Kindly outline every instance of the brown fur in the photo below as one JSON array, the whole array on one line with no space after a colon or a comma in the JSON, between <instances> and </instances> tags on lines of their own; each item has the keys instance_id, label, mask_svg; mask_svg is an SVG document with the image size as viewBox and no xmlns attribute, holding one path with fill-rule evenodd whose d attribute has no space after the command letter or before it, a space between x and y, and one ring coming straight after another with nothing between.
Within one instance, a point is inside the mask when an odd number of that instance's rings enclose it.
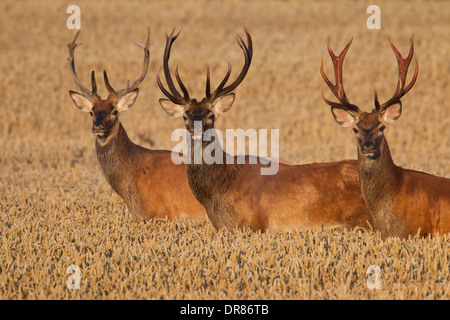
<instances>
[{"instance_id":1,"label":"brown fur","mask_svg":"<svg viewBox=\"0 0 450 320\"><path fill-rule=\"evenodd\" d=\"M200 219L206 219L205 211L189 190L184 165L175 165L172 161L170 151L162 150L149 150L134 144L128 137L119 120L119 113L132 107L136 100L139 92L138 87L144 79L147 73L150 57L150 28L148 28L147 40L144 46L138 45L144 49L144 60L142 72L138 78L124 88L117 91L110 85L106 71L103 72L105 85L109 93L108 99L103 100L97 92L97 87L94 70L91 75L92 90L87 89L78 79L75 68L75 51L80 30L75 35L72 42L68 43L69 57L74 83L81 89L81 94L70 90L69 93L76 107L85 112L89 112L92 118L92 131L96 136L96 151L99 162L106 179L111 186L125 202L130 212L138 219L166 218L185 217Z\"/></svg>"},{"instance_id":2,"label":"brown fur","mask_svg":"<svg viewBox=\"0 0 450 320\"><path fill-rule=\"evenodd\" d=\"M222 163L206 164L202 156L202 163L195 165L195 139L205 139L204 134L210 129L214 130L214 122L222 114L230 109L234 101L235 95L232 91L242 82L250 66L253 50L251 37L246 29L247 44L238 36L238 43L244 54L245 62L241 71L234 81L225 87L231 72L231 66L217 89L211 93L209 68L207 69L206 96L200 100L191 98L177 71L176 77L183 95L176 90L170 74L168 62L172 45L179 35L174 29L166 40L166 47L163 60L164 69L169 91L163 86L158 73L157 79L160 89L169 99L160 99L160 104L167 114L174 117L183 117L186 128L191 134L191 160L187 167L187 174L190 187L195 196L206 209L208 216L215 228L249 228L255 230L294 230L366 227L371 223L371 217L362 197L358 180L357 161L345 161L334 163L294 166L280 164L277 173L273 175L261 175L262 166L260 159L256 164L250 163L248 155L244 164L237 164L237 156L231 161L225 161L228 156L223 150L215 150L221 153ZM203 150L212 142L202 142Z\"/></svg>"},{"instance_id":3,"label":"brown fur","mask_svg":"<svg viewBox=\"0 0 450 320\"><path fill-rule=\"evenodd\" d=\"M118 133L112 137L106 145L102 145L97 137L96 146L97 157L106 179L111 186L122 198L131 212L139 219L148 220L152 218L167 218L172 220L176 217L180 217L200 219L206 219L206 212L190 191L186 175L186 168L185 164L175 165L171 159L171 152L166 150L149 150L134 144L128 137L122 125L118 123Z\"/></svg>"},{"instance_id":4,"label":"brown fur","mask_svg":"<svg viewBox=\"0 0 450 320\"><path fill-rule=\"evenodd\" d=\"M392 159L388 144L383 132L386 125L395 119L391 118L384 119L383 113L375 110L369 113L360 111L356 113L352 112L342 113L336 116L338 123L354 123L353 128L357 136L359 177L363 197L372 215L375 229L380 231L384 238L391 236L404 238L418 234L422 236L450 233L450 179L435 176L424 173L406 169L396 166ZM396 120L400 116L401 108L395 114Z\"/></svg>"},{"instance_id":5,"label":"brown fur","mask_svg":"<svg viewBox=\"0 0 450 320\"><path fill-rule=\"evenodd\" d=\"M347 160L334 163L328 163L301 165L292 166L280 164L278 173L274 175L260 175L260 168L266 166L259 163L250 165L247 156L245 164L237 164L236 157L233 164L192 164L187 164L187 172L189 184L193 193L202 205L206 208L208 216L215 228L247 228L264 231L269 229L286 231L314 229L350 228L359 227L368 228L372 223L372 219L361 195L358 179L357 161ZM209 142L203 142L204 149Z\"/></svg>"},{"instance_id":6,"label":"brown fur","mask_svg":"<svg viewBox=\"0 0 450 320\"><path fill-rule=\"evenodd\" d=\"M442 234L450 232L450 179L438 177L420 172L404 169L395 165L392 159L384 133L387 124L394 122L401 116L402 110L401 98L414 86L418 75L418 62L415 58L415 71L410 83L406 86L407 71L414 54L414 40L411 37L409 54L405 59L391 42L390 44L395 54L398 64L398 84L394 94L390 99L383 103L379 103L376 89L374 84L374 100L375 108L370 113L364 112L357 106L350 103L345 93L343 86L342 68L344 59L350 45L351 40L338 57L334 54L328 42L328 48L334 67L336 79L336 84L332 84L323 71L323 63L321 67L321 74L330 89L338 99L339 103L329 101L322 95L325 102L330 105L333 116L337 123L345 127L352 127L357 139L359 176L362 194L373 218L375 228L380 231L383 237L396 236L404 238L415 235Z\"/></svg>"},{"instance_id":7,"label":"brown fur","mask_svg":"<svg viewBox=\"0 0 450 320\"><path fill-rule=\"evenodd\" d=\"M450 179L439 177L416 171L401 168L394 164L386 139L381 135L380 155L377 159L369 160L362 153L358 143L358 152L360 179L362 194L373 216L375 228L381 232L383 237L394 236L405 238L419 233L421 236L450 233ZM363 113L360 118L365 119L368 115Z\"/></svg>"},{"instance_id":8,"label":"brown fur","mask_svg":"<svg viewBox=\"0 0 450 320\"><path fill-rule=\"evenodd\" d=\"M99 96L93 101L75 92L69 92L77 107L91 114L93 123L92 130L96 136L96 151L99 162L106 179L111 186L124 201L131 213L138 219L164 218L173 219L177 217L185 217L199 219L206 219L206 212L190 191L186 175L186 165L176 165L172 162L170 150L149 150L134 144L128 137L119 120L119 113L116 99L110 99L102 100ZM129 94L138 94L137 88ZM127 99L126 95L123 99Z\"/></svg>"}]
</instances>

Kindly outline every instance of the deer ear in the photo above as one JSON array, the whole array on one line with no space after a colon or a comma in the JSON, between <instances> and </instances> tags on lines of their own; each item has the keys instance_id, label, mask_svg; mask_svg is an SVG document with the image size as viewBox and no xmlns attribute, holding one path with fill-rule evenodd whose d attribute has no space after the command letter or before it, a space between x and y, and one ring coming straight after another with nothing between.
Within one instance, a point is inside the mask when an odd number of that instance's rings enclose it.
<instances>
[{"instance_id":1,"label":"deer ear","mask_svg":"<svg viewBox=\"0 0 450 320\"><path fill-rule=\"evenodd\" d=\"M402 105L399 101L399 103L392 105L385 109L381 116L383 121L387 124L388 123L392 123L398 119L401 115L402 111Z\"/></svg>"},{"instance_id":2,"label":"deer ear","mask_svg":"<svg viewBox=\"0 0 450 320\"><path fill-rule=\"evenodd\" d=\"M76 107L85 112L90 112L93 107L93 105L91 101L89 99L82 95L78 93L71 90L70 89L69 93Z\"/></svg>"},{"instance_id":3,"label":"deer ear","mask_svg":"<svg viewBox=\"0 0 450 320\"><path fill-rule=\"evenodd\" d=\"M185 110L184 106L173 103L171 100L165 99L160 99L159 102L164 111L169 115L173 117L180 117L184 114Z\"/></svg>"},{"instance_id":4,"label":"deer ear","mask_svg":"<svg viewBox=\"0 0 450 320\"><path fill-rule=\"evenodd\" d=\"M356 119L355 115L354 115L348 111L340 108L332 107L331 109L335 120L338 124L344 127L351 127L355 125L357 119Z\"/></svg>"},{"instance_id":5,"label":"deer ear","mask_svg":"<svg viewBox=\"0 0 450 320\"><path fill-rule=\"evenodd\" d=\"M119 101L117 101L116 107L119 112L121 112L128 109L133 106L137 98L139 90L138 88L135 89L129 92L122 97L121 97Z\"/></svg>"},{"instance_id":6,"label":"deer ear","mask_svg":"<svg viewBox=\"0 0 450 320\"><path fill-rule=\"evenodd\" d=\"M212 106L212 109L215 115L218 116L224 113L230 109L233 103L235 98L235 94L234 93L230 93L221 97L215 101L214 102Z\"/></svg>"}]
</instances>

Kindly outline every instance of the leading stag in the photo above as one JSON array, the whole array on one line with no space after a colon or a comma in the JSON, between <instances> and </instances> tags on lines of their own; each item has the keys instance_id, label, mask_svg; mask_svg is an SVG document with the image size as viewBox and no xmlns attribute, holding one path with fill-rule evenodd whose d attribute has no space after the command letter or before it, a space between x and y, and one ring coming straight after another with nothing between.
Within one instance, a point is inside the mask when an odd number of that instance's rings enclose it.
<instances>
[{"instance_id":1,"label":"leading stag","mask_svg":"<svg viewBox=\"0 0 450 320\"><path fill-rule=\"evenodd\" d=\"M132 84L128 83L127 87L117 91L112 88L104 70L104 79L109 95L104 101L98 94L94 71L91 76L92 90L87 89L78 79L75 69L74 51L77 46L76 41L80 31L78 31L72 42L68 43L70 63L74 81L81 91L81 94L73 91L69 91L72 100L79 109L90 114L93 122L92 131L96 137L95 143L97 156L104 175L111 187L121 196L131 213L138 219L165 218L186 217L200 219L206 219L206 213L204 209L191 193L185 173L186 169L185 165L175 165L171 160L171 152L166 150L149 150L133 143L129 138L119 119L119 114L132 106L136 100L139 91L138 87L146 76L150 57L149 47L150 43L150 28L144 49L144 62L141 74Z\"/></svg>"},{"instance_id":2,"label":"leading stag","mask_svg":"<svg viewBox=\"0 0 450 320\"><path fill-rule=\"evenodd\" d=\"M450 179L435 176L420 172L402 168L394 164L384 132L386 126L399 118L402 112L402 104L400 99L414 86L418 73L418 62L415 58L415 72L410 83L406 86L407 71L414 53L414 43L412 37L408 57L403 58L394 45L390 44L397 58L399 73L397 87L393 96L383 104L379 103L376 90L374 85L374 99L375 107L370 113L361 111L359 107L350 103L344 91L342 73L343 61L352 41L350 41L339 56L335 56L328 42L328 50L333 62L336 81L334 86L323 71L323 61L321 67L321 75L339 102L335 103L328 100L322 95L323 99L331 108L335 121L343 127L352 127L355 133L357 142L359 176L362 194L372 215L375 228L380 231L383 237L395 236L405 238L411 235L443 234L450 232Z\"/></svg>"},{"instance_id":3,"label":"leading stag","mask_svg":"<svg viewBox=\"0 0 450 320\"><path fill-rule=\"evenodd\" d=\"M230 155L221 150L216 150L224 160L209 164L205 163L203 156L200 164L196 164L193 158L187 166L187 174L190 187L195 196L205 208L210 219L215 228L247 228L264 231L268 229L277 230L293 230L366 227L372 220L360 192L357 164L353 159L332 163L314 164L290 166L281 163L278 172L274 175L261 175L262 161L252 164L247 156L244 164L239 164L236 158L231 162L226 160ZM234 91L247 74L253 54L252 39L246 30L247 44L238 36L237 41L244 54L245 64L235 81L225 87L231 73L230 65L224 78L213 92L210 91L210 75L208 67L206 82L206 96L200 101L190 97L187 89L181 80L177 67L175 75L183 95L179 93L174 84L170 72L168 62L172 45L180 33L175 34L174 30L167 38L163 62L164 71L169 91L162 84L158 72L157 77L158 85L168 99L160 99L160 104L167 114L174 117L183 117L185 125L191 136L191 158L195 153L195 139L201 139L202 151L213 141L204 139L204 133L213 128L217 117L230 109L235 99ZM201 122L201 127L198 131L193 125Z\"/></svg>"}]
</instances>

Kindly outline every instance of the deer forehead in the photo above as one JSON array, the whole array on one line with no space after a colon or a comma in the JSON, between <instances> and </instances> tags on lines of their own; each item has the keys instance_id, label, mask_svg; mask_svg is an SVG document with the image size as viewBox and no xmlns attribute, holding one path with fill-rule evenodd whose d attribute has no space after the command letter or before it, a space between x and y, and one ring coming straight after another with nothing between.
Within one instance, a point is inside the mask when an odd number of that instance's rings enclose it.
<instances>
[{"instance_id":1,"label":"deer forehead","mask_svg":"<svg viewBox=\"0 0 450 320\"><path fill-rule=\"evenodd\" d=\"M378 127L381 124L378 113L374 110L375 111L369 112L371 113L363 112L359 115L359 120L356 124L358 128L368 131Z\"/></svg>"},{"instance_id":2,"label":"deer forehead","mask_svg":"<svg viewBox=\"0 0 450 320\"><path fill-rule=\"evenodd\" d=\"M187 106L186 113L187 116L204 116L208 115L211 111L211 104L203 101L199 102L194 101L196 102L192 102Z\"/></svg>"},{"instance_id":3,"label":"deer forehead","mask_svg":"<svg viewBox=\"0 0 450 320\"><path fill-rule=\"evenodd\" d=\"M98 101L97 101L92 109L92 110L95 114L104 113L111 113L115 108L114 104L112 101L108 100L100 100Z\"/></svg>"}]
</instances>

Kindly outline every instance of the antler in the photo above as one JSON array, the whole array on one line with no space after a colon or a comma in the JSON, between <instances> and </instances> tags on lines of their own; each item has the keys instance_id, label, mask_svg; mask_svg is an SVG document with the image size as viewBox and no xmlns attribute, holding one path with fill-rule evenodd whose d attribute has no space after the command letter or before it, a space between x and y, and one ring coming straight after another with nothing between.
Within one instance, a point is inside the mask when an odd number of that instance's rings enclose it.
<instances>
[{"instance_id":1,"label":"antler","mask_svg":"<svg viewBox=\"0 0 450 320\"><path fill-rule=\"evenodd\" d=\"M390 40L390 45L394 52L396 56L398 64L398 73L399 73L397 86L396 90L394 94L389 100L384 103L380 105L378 99L377 92L374 84L373 83L374 93L374 101L376 110L381 113L387 108L393 104L400 103L400 99L413 87L417 79L418 73L418 61L415 57L415 73L410 83L405 87L408 69L414 53L414 39L415 38L411 37L410 42L410 50L408 56L405 58L402 57L400 53L392 43Z\"/></svg>"},{"instance_id":2,"label":"antler","mask_svg":"<svg viewBox=\"0 0 450 320\"><path fill-rule=\"evenodd\" d=\"M81 31L82 30L78 30L74 37L72 42L67 44L69 51L69 55L68 59L70 63L73 76L73 80L79 88L84 96L90 99L91 101L100 99L97 93L97 87L95 79L95 73L93 70L91 74L92 92L84 86L78 78L76 73L75 64L75 59L74 54L76 47L81 45L83 43L76 43L76 41Z\"/></svg>"},{"instance_id":3,"label":"antler","mask_svg":"<svg viewBox=\"0 0 450 320\"><path fill-rule=\"evenodd\" d=\"M244 65L239 75L233 83L228 86L224 88L224 86L228 80L231 73L231 66L228 62L228 70L225 76L219 85L213 93L210 93L210 80L209 65L207 69L206 92L206 98L208 102L212 102L221 96L225 95L233 91L242 81L245 77L249 69L251 62L253 53L252 40L250 35L246 29L244 28L246 35L248 44L246 45L243 39L238 35L237 35L236 39L238 44L244 53L245 61Z\"/></svg>"},{"instance_id":4,"label":"antler","mask_svg":"<svg viewBox=\"0 0 450 320\"><path fill-rule=\"evenodd\" d=\"M228 63L228 70L224 78L214 92L210 94L210 78L209 65L207 69L206 92L206 100L211 103L218 98L234 90L242 82L248 71L253 54L252 41L251 37L247 30L245 29L248 45L246 45L242 38L238 34L237 39L238 44L244 52L245 58L245 63L241 72L234 82L225 88L224 87L231 73L231 65ZM178 72L178 65L176 69L175 74L178 83L183 93L182 97L175 87L170 74L168 63L170 55L170 51L173 43L178 37L181 31L174 35L175 29L173 29L170 35L167 37L165 51L163 61L163 66L167 84L169 88L170 92L162 85L159 75L159 68L157 75L157 81L160 88L165 95L175 104L184 105L190 100L188 92L181 79Z\"/></svg>"},{"instance_id":5,"label":"antler","mask_svg":"<svg viewBox=\"0 0 450 320\"><path fill-rule=\"evenodd\" d=\"M115 97L118 100L126 94L131 91L137 88L142 82L146 76L149 64L150 57L150 53L149 49L150 45L150 27L148 27L148 32L147 39L145 45L140 44L135 42L137 46L144 49L144 57L143 68L141 74L130 84L129 80L126 87L116 92L112 87L109 82L106 71L105 70L103 74L106 87L111 96Z\"/></svg>"},{"instance_id":6,"label":"antler","mask_svg":"<svg viewBox=\"0 0 450 320\"><path fill-rule=\"evenodd\" d=\"M177 39L181 32L181 30L175 35L175 27L170 34L171 35L166 36L166 45L163 60L163 67L165 76L170 92L166 90L162 83L160 79L159 72L158 68L157 75L157 81L159 86L162 91L170 100L176 104L180 105L184 105L190 100L188 92L181 79L178 72L178 65L176 68L175 74L179 85L183 93L183 96L180 95L175 86L171 77L168 63L173 42Z\"/></svg>"},{"instance_id":7,"label":"antler","mask_svg":"<svg viewBox=\"0 0 450 320\"><path fill-rule=\"evenodd\" d=\"M330 106L348 110L357 113L361 112L357 106L350 103L345 93L343 85L343 62L346 54L351 44L353 39L351 39L338 57L332 51L330 43L328 41L328 51L331 58L334 66L335 80L336 84L332 84L331 82L325 74L323 68L323 57L321 63L320 70L322 77L327 84L330 89L336 97L341 103L332 102L326 99L322 90L322 97L325 102Z\"/></svg>"}]
</instances>

